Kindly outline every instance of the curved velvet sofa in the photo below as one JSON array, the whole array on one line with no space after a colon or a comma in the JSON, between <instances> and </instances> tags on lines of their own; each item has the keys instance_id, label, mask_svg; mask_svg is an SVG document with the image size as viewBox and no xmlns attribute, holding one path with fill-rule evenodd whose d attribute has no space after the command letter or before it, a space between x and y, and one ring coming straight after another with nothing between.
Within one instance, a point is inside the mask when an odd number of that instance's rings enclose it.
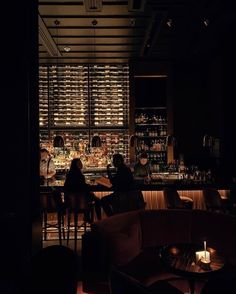
<instances>
[{"instance_id":1,"label":"curved velvet sofa","mask_svg":"<svg viewBox=\"0 0 236 294\"><path fill-rule=\"evenodd\" d=\"M100 283L106 282L111 268L116 267L122 268L126 272L134 277L142 283L147 286L159 280L175 278L173 274L166 271L163 267L159 258L158 249L161 246L172 243L201 243L206 240L209 247L215 248L224 255L226 259L234 268L236 265L236 218L235 216L198 210L168 210L139 210L116 215L97 222L92 225L91 231L83 235L82 240L83 282L83 287L85 291L90 291Z\"/></svg>"}]
</instances>

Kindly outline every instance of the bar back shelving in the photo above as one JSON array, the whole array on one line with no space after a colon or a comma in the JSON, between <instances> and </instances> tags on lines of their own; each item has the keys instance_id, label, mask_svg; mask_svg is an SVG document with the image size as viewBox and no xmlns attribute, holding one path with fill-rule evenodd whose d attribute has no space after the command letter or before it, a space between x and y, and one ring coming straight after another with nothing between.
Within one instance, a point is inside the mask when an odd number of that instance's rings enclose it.
<instances>
[{"instance_id":1,"label":"bar back shelving","mask_svg":"<svg viewBox=\"0 0 236 294\"><path fill-rule=\"evenodd\" d=\"M112 154L119 152L124 155L126 162L129 163L129 148L128 144L129 128L129 68L127 64L118 64L114 65L104 64L100 64L57 65L54 64L50 65L40 65L39 70L39 114L40 136L40 145L48 148L55 156L56 165L61 166L67 166L72 157L79 156L83 158L86 165L96 166L97 163L95 159L99 156L103 158L98 165L104 166L111 161ZM56 150L52 145L54 137L58 135L62 136L65 142L64 150ZM101 139L102 145L100 148L91 148L91 138L95 135L99 135Z\"/></svg>"}]
</instances>

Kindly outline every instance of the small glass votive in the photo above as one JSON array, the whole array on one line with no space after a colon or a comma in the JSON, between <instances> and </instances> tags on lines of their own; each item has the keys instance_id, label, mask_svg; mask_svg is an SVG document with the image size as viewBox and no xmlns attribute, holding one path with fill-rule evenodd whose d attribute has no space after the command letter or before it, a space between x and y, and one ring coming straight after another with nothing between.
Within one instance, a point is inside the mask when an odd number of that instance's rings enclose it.
<instances>
[{"instance_id":1,"label":"small glass votive","mask_svg":"<svg viewBox=\"0 0 236 294\"><path fill-rule=\"evenodd\" d=\"M212 262L210 260L210 252L208 251L197 251L195 254L196 259L196 263L198 263L200 261L205 260L205 262L210 262L208 263Z\"/></svg>"}]
</instances>

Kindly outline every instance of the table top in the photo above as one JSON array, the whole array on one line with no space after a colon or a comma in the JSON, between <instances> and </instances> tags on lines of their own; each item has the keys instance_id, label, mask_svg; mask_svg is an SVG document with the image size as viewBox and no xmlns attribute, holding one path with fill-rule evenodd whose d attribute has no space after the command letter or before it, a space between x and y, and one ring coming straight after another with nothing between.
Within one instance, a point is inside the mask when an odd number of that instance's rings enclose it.
<instances>
[{"instance_id":1,"label":"table top","mask_svg":"<svg viewBox=\"0 0 236 294\"><path fill-rule=\"evenodd\" d=\"M225 258L215 249L207 246L207 251L210 252L210 256L211 262L207 268L202 266L201 261L196 262L196 257L195 252L203 250L203 245L198 245L189 243L191 244L172 244L161 247L160 254L161 259L165 266L166 266L171 270L177 274L187 276L197 277L202 276L208 276L213 273L223 268L225 264Z\"/></svg>"}]
</instances>

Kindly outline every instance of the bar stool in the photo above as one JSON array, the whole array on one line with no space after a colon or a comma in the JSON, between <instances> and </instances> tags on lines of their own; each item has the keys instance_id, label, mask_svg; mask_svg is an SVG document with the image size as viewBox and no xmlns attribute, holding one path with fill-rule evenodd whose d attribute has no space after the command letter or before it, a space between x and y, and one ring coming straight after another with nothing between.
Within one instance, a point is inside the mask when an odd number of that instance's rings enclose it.
<instances>
[{"instance_id":1,"label":"bar stool","mask_svg":"<svg viewBox=\"0 0 236 294\"><path fill-rule=\"evenodd\" d=\"M142 209L145 209L146 205L146 203L143 196L142 191L136 190L132 190L134 191L120 192L116 192L116 196L114 202L113 213L116 214L130 211Z\"/></svg>"},{"instance_id":2,"label":"bar stool","mask_svg":"<svg viewBox=\"0 0 236 294\"><path fill-rule=\"evenodd\" d=\"M72 192L70 193L65 193L65 198L67 214L67 247L69 243L69 242L71 227L71 215L73 215L74 227L74 249L76 252L77 244L77 237L78 229L83 227L83 231L86 232L87 230L87 223L91 224L94 220L94 209L95 203L94 201L90 202L87 199L86 194L89 192ZM80 224L79 223L79 215L82 215L82 220Z\"/></svg>"},{"instance_id":3,"label":"bar stool","mask_svg":"<svg viewBox=\"0 0 236 294\"><path fill-rule=\"evenodd\" d=\"M48 228L54 228L58 230L59 242L61 246L62 241L61 232L63 232L63 239L65 239L64 221L65 213L65 208L62 201L61 194L59 191L43 191L45 192L40 192L40 207L42 218L42 227L44 234L44 238L43 238L46 242L47 238ZM48 221L48 215L49 213L53 213L56 215L56 219L53 223Z\"/></svg>"},{"instance_id":4,"label":"bar stool","mask_svg":"<svg viewBox=\"0 0 236 294\"><path fill-rule=\"evenodd\" d=\"M226 211L225 206L218 190L214 188L206 188L204 189L203 190L203 195L207 210L214 212L218 212L225 213Z\"/></svg>"},{"instance_id":5,"label":"bar stool","mask_svg":"<svg viewBox=\"0 0 236 294\"><path fill-rule=\"evenodd\" d=\"M177 190L173 188L164 188L163 191L164 198L168 209L192 209L193 204L193 200L191 198L185 197L182 200Z\"/></svg>"}]
</instances>

